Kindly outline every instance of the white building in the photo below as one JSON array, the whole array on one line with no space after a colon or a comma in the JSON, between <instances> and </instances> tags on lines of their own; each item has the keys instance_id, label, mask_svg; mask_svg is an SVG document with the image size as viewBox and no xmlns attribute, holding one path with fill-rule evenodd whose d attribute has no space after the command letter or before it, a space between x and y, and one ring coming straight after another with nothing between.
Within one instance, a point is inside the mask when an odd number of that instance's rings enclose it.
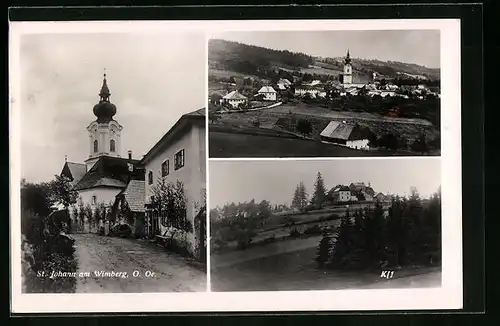
<instances>
[{"instance_id":1,"label":"white building","mask_svg":"<svg viewBox=\"0 0 500 326\"><path fill-rule=\"evenodd\" d=\"M344 186L338 185L329 191L329 195L334 203L343 203L352 201L352 197L350 189L346 186Z\"/></svg>"},{"instance_id":2,"label":"white building","mask_svg":"<svg viewBox=\"0 0 500 326\"><path fill-rule=\"evenodd\" d=\"M346 85L352 84L353 80L352 79L352 68L349 50L348 49L346 57L344 61L343 81L343 84Z\"/></svg>"},{"instance_id":3,"label":"white building","mask_svg":"<svg viewBox=\"0 0 500 326\"><path fill-rule=\"evenodd\" d=\"M269 101L276 101L277 99L277 92L270 86L263 86L258 92L259 96L260 94L264 95L264 100Z\"/></svg>"},{"instance_id":4,"label":"white building","mask_svg":"<svg viewBox=\"0 0 500 326\"><path fill-rule=\"evenodd\" d=\"M294 94L297 96L303 96L306 94L308 94L315 97L316 96L317 96L320 91L319 89L312 87L308 85L297 85L295 88Z\"/></svg>"},{"instance_id":5,"label":"white building","mask_svg":"<svg viewBox=\"0 0 500 326\"><path fill-rule=\"evenodd\" d=\"M282 78L277 82L277 87L281 90L285 90L289 88L291 86L291 82L288 79Z\"/></svg>"},{"instance_id":6,"label":"white building","mask_svg":"<svg viewBox=\"0 0 500 326\"><path fill-rule=\"evenodd\" d=\"M356 124L348 124L344 122L336 121L331 121L320 134L321 140L325 142L332 143L349 147L355 149L369 149L368 145L369 141L365 132L361 127Z\"/></svg>"},{"instance_id":7,"label":"white building","mask_svg":"<svg viewBox=\"0 0 500 326\"><path fill-rule=\"evenodd\" d=\"M175 124L148 152L141 161L146 171L145 193L146 213L146 225L148 234L166 236L174 234L174 239L181 241L186 241L190 252L196 255L196 248L202 248L201 244L205 241L205 231L196 227L197 222L196 217L200 213L199 208L204 205L206 184L205 109L199 110L183 115ZM162 180L166 184L175 185L178 181L182 183L186 200L186 218L193 227L192 232L170 226L173 217L162 215L152 203L152 198L155 189Z\"/></svg>"},{"instance_id":8,"label":"white building","mask_svg":"<svg viewBox=\"0 0 500 326\"><path fill-rule=\"evenodd\" d=\"M224 96L223 95L222 101L229 104L234 108L236 108L241 105L246 103L248 99L247 98L247 97L243 95L236 90L231 92Z\"/></svg>"}]
</instances>

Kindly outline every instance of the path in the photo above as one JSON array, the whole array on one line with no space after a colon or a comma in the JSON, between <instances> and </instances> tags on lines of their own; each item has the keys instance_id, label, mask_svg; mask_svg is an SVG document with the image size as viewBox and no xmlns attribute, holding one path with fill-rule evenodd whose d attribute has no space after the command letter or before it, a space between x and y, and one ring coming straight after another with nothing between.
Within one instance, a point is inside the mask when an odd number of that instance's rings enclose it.
<instances>
[{"instance_id":1,"label":"path","mask_svg":"<svg viewBox=\"0 0 500 326\"><path fill-rule=\"evenodd\" d=\"M140 240L101 236L93 234L71 234L75 241L76 250L75 254L78 262L78 273L90 272L90 277L78 277L76 293L136 293L159 292L197 292L206 291L206 277L205 273L191 266L181 257L168 252L164 249ZM95 276L94 271L126 273L127 277L113 276L101 277ZM137 277L132 276L135 270L141 274ZM154 273L147 278L146 274Z\"/></svg>"}]
</instances>

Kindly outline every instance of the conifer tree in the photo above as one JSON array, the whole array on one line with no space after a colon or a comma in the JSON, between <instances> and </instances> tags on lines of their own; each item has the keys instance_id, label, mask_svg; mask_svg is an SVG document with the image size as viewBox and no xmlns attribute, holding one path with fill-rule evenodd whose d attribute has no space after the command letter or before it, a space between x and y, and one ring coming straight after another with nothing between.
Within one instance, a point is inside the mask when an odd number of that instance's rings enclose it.
<instances>
[{"instance_id":1,"label":"conifer tree","mask_svg":"<svg viewBox=\"0 0 500 326\"><path fill-rule=\"evenodd\" d=\"M352 248L353 224L350 215L349 210L346 210L345 215L341 218L341 223L336 233L336 239L333 252L332 261L333 265L338 268L344 268L349 267L345 265L347 265L346 258L350 252Z\"/></svg>"},{"instance_id":2,"label":"conifer tree","mask_svg":"<svg viewBox=\"0 0 500 326\"><path fill-rule=\"evenodd\" d=\"M300 191L300 188L298 184L295 189L293 197L291 207L297 209L301 209Z\"/></svg>"},{"instance_id":3,"label":"conifer tree","mask_svg":"<svg viewBox=\"0 0 500 326\"><path fill-rule=\"evenodd\" d=\"M326 188L324 184L324 181L320 172L319 173L318 171L316 180L314 186L314 192L311 199L311 204L313 204L318 209L322 207L326 201Z\"/></svg>"},{"instance_id":4,"label":"conifer tree","mask_svg":"<svg viewBox=\"0 0 500 326\"><path fill-rule=\"evenodd\" d=\"M300 209L303 210L307 205L307 200L308 196L307 191L302 181L299 184L299 195Z\"/></svg>"},{"instance_id":5,"label":"conifer tree","mask_svg":"<svg viewBox=\"0 0 500 326\"><path fill-rule=\"evenodd\" d=\"M391 254L388 258L390 264L396 264L400 266L404 265L406 262L406 256L407 234L403 219L404 203L402 199L398 196L392 198L391 204L387 221L387 244Z\"/></svg>"},{"instance_id":6,"label":"conifer tree","mask_svg":"<svg viewBox=\"0 0 500 326\"><path fill-rule=\"evenodd\" d=\"M419 263L422 259L422 250L425 245L422 238L423 235L422 230L422 212L423 212L421 200L419 195L416 189L412 187L410 197L408 198L408 202L406 214L406 226L408 234L408 258L414 263Z\"/></svg>"},{"instance_id":7,"label":"conifer tree","mask_svg":"<svg viewBox=\"0 0 500 326\"><path fill-rule=\"evenodd\" d=\"M332 248L332 244L331 237L325 233L319 243L317 250L316 262L317 262L319 267L324 267L330 258Z\"/></svg>"}]
</instances>

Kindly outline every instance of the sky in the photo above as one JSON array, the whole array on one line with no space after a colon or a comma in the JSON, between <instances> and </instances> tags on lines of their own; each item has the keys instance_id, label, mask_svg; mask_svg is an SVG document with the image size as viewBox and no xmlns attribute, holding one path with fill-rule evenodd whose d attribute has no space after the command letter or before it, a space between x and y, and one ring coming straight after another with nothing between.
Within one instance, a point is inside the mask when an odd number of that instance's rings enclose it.
<instances>
[{"instance_id":1,"label":"sky","mask_svg":"<svg viewBox=\"0 0 500 326\"><path fill-rule=\"evenodd\" d=\"M302 160L298 161L284 160L249 161L209 161L210 174L209 195L210 207L222 206L227 203L234 202L244 202L253 199L257 201L267 200L274 204L286 204L290 205L296 185L302 181L308 193L312 194L317 172L322 174L327 190L338 184L348 185L352 182L359 182L370 183L372 188L377 192L388 194L409 195L411 187L416 187L421 197L427 197L439 189L441 176L440 165L440 158L386 158L382 159L346 159L324 160Z\"/></svg>"},{"instance_id":2,"label":"sky","mask_svg":"<svg viewBox=\"0 0 500 326\"><path fill-rule=\"evenodd\" d=\"M120 34L95 33L91 34L40 34L22 35L20 44L21 122L21 176L32 182L48 181L61 172L66 154L69 161L82 163L88 156L89 147L86 127L94 120L93 107L99 100L99 94L105 68L112 101L117 107L117 114L113 117L123 126L121 147L122 157L126 157L127 150L132 150L134 158L139 159L156 143L183 114L205 107L206 69L206 41L203 33L177 31L176 33Z\"/></svg>"},{"instance_id":3,"label":"sky","mask_svg":"<svg viewBox=\"0 0 500 326\"><path fill-rule=\"evenodd\" d=\"M333 57L344 57L348 48L352 58L377 59L384 61L397 61L422 65L431 68L440 68L440 30L390 30L380 31L372 30L370 31L275 31L229 32L214 34L210 38L222 39L279 50L288 50L294 52L301 52L312 56Z\"/></svg>"}]
</instances>

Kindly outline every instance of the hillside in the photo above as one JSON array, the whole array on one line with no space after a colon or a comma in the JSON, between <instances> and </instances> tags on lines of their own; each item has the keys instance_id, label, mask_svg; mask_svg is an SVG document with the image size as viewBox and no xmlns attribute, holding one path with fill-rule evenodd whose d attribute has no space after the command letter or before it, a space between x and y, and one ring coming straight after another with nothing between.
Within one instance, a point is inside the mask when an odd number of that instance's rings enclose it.
<instances>
[{"instance_id":1,"label":"hillside","mask_svg":"<svg viewBox=\"0 0 500 326\"><path fill-rule=\"evenodd\" d=\"M229 71L256 76L262 75L264 70L275 69L285 71L293 75L300 73L334 78L343 72L343 58L323 58L315 57L302 53L275 50L217 39L209 41L209 66L212 70L221 71ZM392 78L406 78L429 79L434 80L439 79L440 70L435 68L428 68L417 64L392 61L386 61L356 58L356 55L352 59L354 78L357 82L367 82L375 71L380 76Z\"/></svg>"}]
</instances>

